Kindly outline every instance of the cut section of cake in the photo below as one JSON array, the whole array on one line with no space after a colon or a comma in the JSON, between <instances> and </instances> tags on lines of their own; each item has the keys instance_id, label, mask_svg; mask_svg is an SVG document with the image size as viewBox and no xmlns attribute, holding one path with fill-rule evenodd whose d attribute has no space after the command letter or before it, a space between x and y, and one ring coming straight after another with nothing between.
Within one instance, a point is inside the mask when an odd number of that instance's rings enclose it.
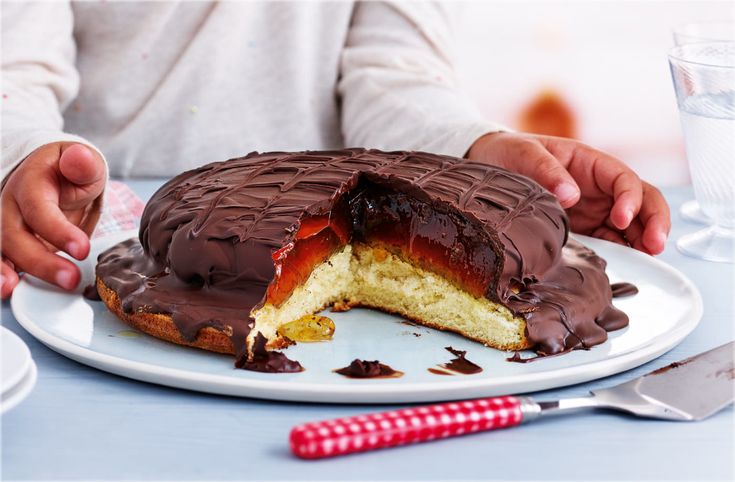
<instances>
[{"instance_id":1,"label":"cut section of cake","mask_svg":"<svg viewBox=\"0 0 735 482\"><path fill-rule=\"evenodd\" d=\"M127 323L149 334L173 342L236 355L243 366L288 342L277 334L279 326L331 306L340 311L361 305L393 313L430 327L456 332L491 347L506 350L532 348L541 354L553 354L576 348L587 348L607 340L607 332L627 325L627 317L611 305L611 291L603 260L577 242L568 240L567 216L551 194L526 177L475 161L423 153L348 149L343 151L251 154L246 157L215 163L181 174L163 186L146 205L139 238L118 244L100 255L97 268L97 289L108 307ZM277 362L271 362L267 371L279 371Z\"/></svg>"}]
</instances>

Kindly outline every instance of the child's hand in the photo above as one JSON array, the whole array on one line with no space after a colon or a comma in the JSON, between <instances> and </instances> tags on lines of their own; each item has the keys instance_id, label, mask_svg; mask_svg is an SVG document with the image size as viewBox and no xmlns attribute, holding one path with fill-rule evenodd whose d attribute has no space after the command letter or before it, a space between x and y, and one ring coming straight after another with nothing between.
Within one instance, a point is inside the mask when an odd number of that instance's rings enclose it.
<instances>
[{"instance_id":1,"label":"child's hand","mask_svg":"<svg viewBox=\"0 0 735 482\"><path fill-rule=\"evenodd\" d=\"M106 183L106 166L97 153L83 145L71 143L55 143L43 146L29 155L10 176L1 193L2 223L2 259L0 267L0 293L4 299L8 297L18 282L17 272L25 272L69 290L75 288L81 279L79 269L70 261L53 253L59 249L80 260L86 258L90 249L89 236L94 228L99 214L95 201L100 197Z\"/></svg>"},{"instance_id":2,"label":"child's hand","mask_svg":"<svg viewBox=\"0 0 735 482\"><path fill-rule=\"evenodd\" d=\"M469 158L488 162L530 177L553 193L568 213L572 231L589 235L630 246L650 254L662 253L671 225L668 206L660 192L654 187L644 182L628 167L621 161L609 155L571 139L525 134L499 132L483 136L474 143L467 154Z\"/></svg>"}]
</instances>

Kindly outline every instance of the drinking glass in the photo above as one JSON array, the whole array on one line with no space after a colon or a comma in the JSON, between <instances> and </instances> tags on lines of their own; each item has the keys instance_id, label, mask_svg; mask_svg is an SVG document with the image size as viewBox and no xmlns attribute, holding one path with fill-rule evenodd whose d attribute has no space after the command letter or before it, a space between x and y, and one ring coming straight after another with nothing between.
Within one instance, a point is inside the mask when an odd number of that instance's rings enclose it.
<instances>
[{"instance_id":1,"label":"drinking glass","mask_svg":"<svg viewBox=\"0 0 735 482\"><path fill-rule=\"evenodd\" d=\"M675 27L673 31L673 35L676 47L677 46L695 43L721 41L735 41L735 22L731 21L704 21L698 22L688 23Z\"/></svg>"},{"instance_id":2,"label":"drinking glass","mask_svg":"<svg viewBox=\"0 0 735 482\"><path fill-rule=\"evenodd\" d=\"M706 260L722 262L733 262L735 254L735 42L701 42L674 47L669 54L669 61L680 114L688 162L696 199L704 213L712 219L713 224L705 229L681 237L677 242L678 249L688 255Z\"/></svg>"},{"instance_id":3,"label":"drinking glass","mask_svg":"<svg viewBox=\"0 0 735 482\"><path fill-rule=\"evenodd\" d=\"M735 22L729 21L705 21L680 25L673 30L674 41L676 46L694 43L720 41L735 41ZM711 224L712 220L700 209L699 203L695 200L691 200L682 204L679 212L682 218L686 220L706 224Z\"/></svg>"}]
</instances>

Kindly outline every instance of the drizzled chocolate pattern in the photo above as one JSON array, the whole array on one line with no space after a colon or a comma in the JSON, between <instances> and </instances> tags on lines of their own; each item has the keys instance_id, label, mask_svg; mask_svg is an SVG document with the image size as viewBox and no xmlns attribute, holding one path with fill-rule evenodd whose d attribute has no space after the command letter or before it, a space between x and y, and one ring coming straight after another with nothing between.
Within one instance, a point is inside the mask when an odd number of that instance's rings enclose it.
<instances>
[{"instance_id":1,"label":"drizzled chocolate pattern","mask_svg":"<svg viewBox=\"0 0 735 482\"><path fill-rule=\"evenodd\" d=\"M254 323L248 314L268 301L269 285L278 278L289 254L297 252L299 230L309 219L325 219L333 229L322 246L334 251L353 239L384 245L429 269L433 269L471 293L503 304L526 319L528 338L540 354L550 354L573 348L586 348L605 341L607 332L627 325L627 317L610 304L611 292L603 260L577 242L567 242L568 226L566 215L553 196L528 178L475 161L423 153L347 149L342 151L250 154L246 157L213 163L179 175L161 187L145 208L138 240L128 240L99 255L97 273L101 280L118 294L126 313L137 310L170 314L185 340L194 340L202 327L211 326L230 334L238 359L247 356L245 340Z\"/></svg>"}]
</instances>

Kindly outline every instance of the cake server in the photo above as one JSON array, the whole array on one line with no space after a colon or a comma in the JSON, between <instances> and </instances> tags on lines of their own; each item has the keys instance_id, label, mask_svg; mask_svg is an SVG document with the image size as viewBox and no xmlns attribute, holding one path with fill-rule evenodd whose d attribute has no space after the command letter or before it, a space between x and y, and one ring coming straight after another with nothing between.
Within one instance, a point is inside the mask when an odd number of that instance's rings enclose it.
<instances>
[{"instance_id":1,"label":"cake server","mask_svg":"<svg viewBox=\"0 0 735 482\"><path fill-rule=\"evenodd\" d=\"M590 396L552 401L536 401L529 397L504 396L432 405L304 424L294 427L290 435L290 445L293 454L306 459L315 459L427 441L512 426L532 421L538 418L593 408L611 409L627 412L636 416L679 421L695 421L704 419L732 403L735 398L735 342L731 342L717 348L656 370L634 380L609 388L592 391Z\"/></svg>"}]
</instances>

